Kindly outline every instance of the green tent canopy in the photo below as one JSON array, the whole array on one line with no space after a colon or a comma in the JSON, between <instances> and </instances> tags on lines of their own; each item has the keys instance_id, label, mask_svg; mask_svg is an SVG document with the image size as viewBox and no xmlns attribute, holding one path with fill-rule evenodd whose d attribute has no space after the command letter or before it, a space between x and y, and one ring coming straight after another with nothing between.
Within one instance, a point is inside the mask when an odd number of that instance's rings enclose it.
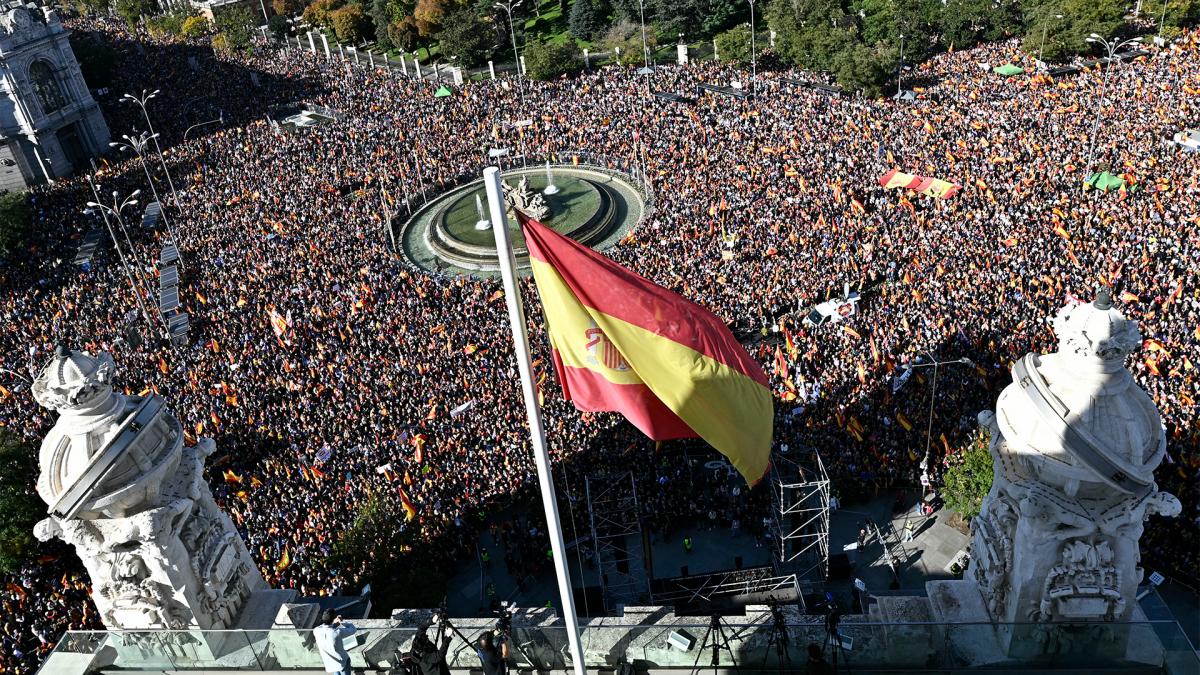
<instances>
[{"instance_id":1,"label":"green tent canopy","mask_svg":"<svg viewBox=\"0 0 1200 675\"><path fill-rule=\"evenodd\" d=\"M1008 77L1025 73L1024 69L1011 63L1010 63L994 68L992 72Z\"/></svg>"},{"instance_id":2,"label":"green tent canopy","mask_svg":"<svg viewBox=\"0 0 1200 675\"><path fill-rule=\"evenodd\" d=\"M440 86L433 96L438 97L442 97L451 96L452 92L449 88L445 86Z\"/></svg>"},{"instance_id":3,"label":"green tent canopy","mask_svg":"<svg viewBox=\"0 0 1200 675\"><path fill-rule=\"evenodd\" d=\"M1126 186L1126 181L1122 178L1106 171L1101 173L1096 173L1089 176L1085 182L1087 186L1107 192L1110 190L1118 190Z\"/></svg>"}]
</instances>

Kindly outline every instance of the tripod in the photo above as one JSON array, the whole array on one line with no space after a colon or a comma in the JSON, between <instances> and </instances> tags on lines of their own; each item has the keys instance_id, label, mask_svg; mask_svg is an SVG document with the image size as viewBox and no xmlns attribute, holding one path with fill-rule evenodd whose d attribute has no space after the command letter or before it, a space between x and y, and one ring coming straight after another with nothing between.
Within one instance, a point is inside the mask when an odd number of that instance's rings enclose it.
<instances>
[{"instance_id":1,"label":"tripod","mask_svg":"<svg viewBox=\"0 0 1200 675\"><path fill-rule=\"evenodd\" d=\"M770 608L772 619L771 631L768 637L767 645L763 660L765 665L767 656L770 652L773 645L778 661L778 665L782 668L784 664L791 664L790 649L790 641L784 616L778 605L772 604Z\"/></svg>"},{"instance_id":2,"label":"tripod","mask_svg":"<svg viewBox=\"0 0 1200 675\"><path fill-rule=\"evenodd\" d=\"M729 653L730 663L736 671L738 667L730 644L730 640L727 634L718 614L713 614L710 618L710 623L696 655L691 673L695 675L700 669L698 665L700 657L707 647L711 647L710 665L715 674L720 663L720 653L722 649Z\"/></svg>"},{"instance_id":3,"label":"tripod","mask_svg":"<svg viewBox=\"0 0 1200 675\"><path fill-rule=\"evenodd\" d=\"M839 653L847 674L851 673L849 659L842 644L838 629L840 622L840 615L836 609L830 608L826 616L825 623L826 637L823 650L832 654L832 673L838 673Z\"/></svg>"}]
</instances>

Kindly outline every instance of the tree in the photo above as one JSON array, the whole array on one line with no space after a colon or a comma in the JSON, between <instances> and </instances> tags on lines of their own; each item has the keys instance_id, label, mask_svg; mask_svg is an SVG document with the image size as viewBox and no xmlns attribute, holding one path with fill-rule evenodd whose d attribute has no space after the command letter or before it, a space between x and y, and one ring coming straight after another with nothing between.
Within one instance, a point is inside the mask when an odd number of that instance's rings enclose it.
<instances>
[{"instance_id":1,"label":"tree","mask_svg":"<svg viewBox=\"0 0 1200 675\"><path fill-rule=\"evenodd\" d=\"M20 252L30 230L32 213L27 194L22 192L7 192L0 195L0 258L9 259Z\"/></svg>"},{"instance_id":2,"label":"tree","mask_svg":"<svg viewBox=\"0 0 1200 675\"><path fill-rule=\"evenodd\" d=\"M329 27L329 14L343 6L345 0L316 0L303 9L303 19L311 25Z\"/></svg>"},{"instance_id":3,"label":"tree","mask_svg":"<svg viewBox=\"0 0 1200 675\"><path fill-rule=\"evenodd\" d=\"M715 39L716 50L721 60L739 63L749 63L751 52L751 33L749 24L741 24L717 35Z\"/></svg>"},{"instance_id":4,"label":"tree","mask_svg":"<svg viewBox=\"0 0 1200 675\"><path fill-rule=\"evenodd\" d=\"M37 476L38 470L34 450L21 442L17 436L6 429L0 428L0 464L5 470L0 471L0 573L13 573L28 559L37 546L32 533L35 524L44 515L45 510L33 489L33 479Z\"/></svg>"},{"instance_id":5,"label":"tree","mask_svg":"<svg viewBox=\"0 0 1200 675\"><path fill-rule=\"evenodd\" d=\"M479 64L487 59L493 46L490 29L471 7L462 7L445 15L442 23L443 27L439 35L439 42L443 54L456 57L460 66L467 67Z\"/></svg>"},{"instance_id":6,"label":"tree","mask_svg":"<svg viewBox=\"0 0 1200 675\"><path fill-rule=\"evenodd\" d=\"M277 40L282 40L288 35L290 27L287 19L283 15L276 14L271 16L267 23L268 28L273 37Z\"/></svg>"},{"instance_id":7,"label":"tree","mask_svg":"<svg viewBox=\"0 0 1200 675\"><path fill-rule=\"evenodd\" d=\"M338 40L343 43L354 44L360 43L366 35L369 27L369 20L360 5L354 4L349 4L330 13L328 18Z\"/></svg>"},{"instance_id":8,"label":"tree","mask_svg":"<svg viewBox=\"0 0 1200 675\"><path fill-rule=\"evenodd\" d=\"M834 54L831 63L831 68L839 85L846 89L861 90L866 96L875 97L882 93L884 84L894 70L897 53L894 49L876 49L862 43L855 43Z\"/></svg>"},{"instance_id":9,"label":"tree","mask_svg":"<svg viewBox=\"0 0 1200 675\"><path fill-rule=\"evenodd\" d=\"M136 25L142 15L151 16L155 13L157 8L154 0L116 0L113 7L115 11L125 22L131 28Z\"/></svg>"},{"instance_id":10,"label":"tree","mask_svg":"<svg viewBox=\"0 0 1200 675\"><path fill-rule=\"evenodd\" d=\"M1042 32L1047 29L1045 56L1046 60L1056 60L1083 53L1090 53L1095 56L1102 55L1085 40L1093 31L1109 39L1117 34L1124 25L1125 6L1117 0L1052 0L1037 8L1032 14L1037 19L1028 23L1023 44L1026 51L1035 54L1040 49ZM1063 19L1057 19L1055 15L1063 15Z\"/></svg>"},{"instance_id":11,"label":"tree","mask_svg":"<svg viewBox=\"0 0 1200 675\"><path fill-rule=\"evenodd\" d=\"M412 13L421 36L426 37L432 36L443 24L443 20L446 15L448 8L445 0L417 0Z\"/></svg>"},{"instance_id":12,"label":"tree","mask_svg":"<svg viewBox=\"0 0 1200 675\"><path fill-rule=\"evenodd\" d=\"M388 32L388 26L391 20L388 0L370 0L367 10L367 14L371 23L371 29L374 35L378 47L385 50L394 48Z\"/></svg>"},{"instance_id":13,"label":"tree","mask_svg":"<svg viewBox=\"0 0 1200 675\"><path fill-rule=\"evenodd\" d=\"M602 0L576 0L570 11L568 23L568 29L574 37L584 40L589 40L594 36L598 34L608 25L607 18L608 7L603 5Z\"/></svg>"},{"instance_id":14,"label":"tree","mask_svg":"<svg viewBox=\"0 0 1200 675\"><path fill-rule=\"evenodd\" d=\"M186 38L198 38L208 33L209 29L209 25L207 19L202 16L192 16L183 21L181 28L181 34Z\"/></svg>"},{"instance_id":15,"label":"tree","mask_svg":"<svg viewBox=\"0 0 1200 675\"><path fill-rule=\"evenodd\" d=\"M620 54L619 62L625 65L645 63L640 25L626 20L617 23L610 27L602 41L603 46L609 50L620 49ZM657 43L653 31L647 30L646 37L646 45L652 52Z\"/></svg>"},{"instance_id":16,"label":"tree","mask_svg":"<svg viewBox=\"0 0 1200 675\"><path fill-rule=\"evenodd\" d=\"M292 16L304 10L305 6L303 0L272 0L271 5L276 14L285 17Z\"/></svg>"},{"instance_id":17,"label":"tree","mask_svg":"<svg viewBox=\"0 0 1200 675\"><path fill-rule=\"evenodd\" d=\"M538 80L548 80L560 77L565 74L573 74L579 72L583 66L582 52L572 39L562 44L549 44L535 43L528 46L525 52L526 65L528 77Z\"/></svg>"},{"instance_id":18,"label":"tree","mask_svg":"<svg viewBox=\"0 0 1200 675\"><path fill-rule=\"evenodd\" d=\"M91 13L100 14L106 14L110 9L112 4L111 0L78 0L77 6L81 14L87 14Z\"/></svg>"},{"instance_id":19,"label":"tree","mask_svg":"<svg viewBox=\"0 0 1200 675\"><path fill-rule=\"evenodd\" d=\"M983 500L990 490L993 479L993 466L991 454L989 450L991 435L987 429L981 429L975 435L967 447L950 458L953 463L944 476L944 486L941 492L947 506L956 511L965 519L969 520L980 513Z\"/></svg>"},{"instance_id":20,"label":"tree","mask_svg":"<svg viewBox=\"0 0 1200 675\"><path fill-rule=\"evenodd\" d=\"M241 51L250 47L254 27L257 23L256 17L248 8L238 5L215 15L215 26L217 30L224 38L224 47L234 51Z\"/></svg>"},{"instance_id":21,"label":"tree","mask_svg":"<svg viewBox=\"0 0 1200 675\"><path fill-rule=\"evenodd\" d=\"M405 19L388 23L387 30L388 39L395 48L404 51L411 51L416 47L420 34L415 21L412 17L406 17Z\"/></svg>"}]
</instances>

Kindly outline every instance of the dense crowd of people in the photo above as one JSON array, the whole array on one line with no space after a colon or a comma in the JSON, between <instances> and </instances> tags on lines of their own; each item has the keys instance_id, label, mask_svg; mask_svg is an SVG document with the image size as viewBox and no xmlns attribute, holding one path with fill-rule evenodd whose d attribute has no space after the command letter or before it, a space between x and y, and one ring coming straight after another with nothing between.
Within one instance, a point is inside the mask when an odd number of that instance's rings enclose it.
<instances>
[{"instance_id":1,"label":"dense crowd of people","mask_svg":"<svg viewBox=\"0 0 1200 675\"><path fill-rule=\"evenodd\" d=\"M972 359L940 369L932 426L933 483L981 409L993 407L1014 358L1056 346L1047 319L1063 305L1109 285L1125 313L1164 349L1135 356L1129 366L1163 413L1170 454L1157 479L1186 504L1181 526L1149 525L1143 558L1180 578L1197 570L1198 484L1197 380L1190 357L1200 344L1200 165L1162 139L1197 119L1200 60L1195 32L1111 72L1094 69L1056 80L1038 74L1004 78L979 64L1032 63L1012 41L938 56L909 74L920 98L911 104L832 96L789 83L807 73L766 72L749 99L707 96L682 104L653 97L655 90L690 95L699 83L726 84L745 75L722 62L661 67L648 76L615 66L550 83L473 82L435 99L435 85L289 48L231 57L138 35L104 19L75 19L75 30L94 31L119 49L113 91L162 89L149 107L180 197L177 207L162 191L186 260L181 299L193 322L187 347L169 347L146 326L120 263L109 249L84 270L71 264L79 239L95 222L81 210L93 193L81 177L35 190L36 236L28 255L0 269L0 365L17 374L1 382L0 422L35 445L55 420L35 404L21 378L41 367L58 343L114 353L124 391L162 394L192 437L213 436L220 450L209 462L210 481L270 583L312 596L354 591L412 552L436 569L477 555L476 540L491 514L537 485L498 281L422 271L390 248L383 213L402 211L402 195L453 185L481 173L481 147L503 142L532 157L575 149L618 162L645 161L654 197L653 213L607 256L724 317L771 374L777 400L776 444L818 451L835 482L866 489L916 483L933 383L926 369L894 388L899 369L917 359ZM763 529L748 503L767 504L759 490L697 489L693 472L676 460L681 449L703 454L699 442L654 444L614 415L578 413L558 395L534 288L523 288L561 499L572 509L585 503L583 475L632 470L645 506L648 528L667 536L684 519ZM99 626L74 554L47 545L53 559L0 578L0 672L30 673L63 630ZM338 542L373 498L405 531L403 550L341 551ZM342 119L291 133L266 121L268 106L298 101L328 106ZM893 168L956 182L962 190L944 201L880 187L877 178ZM801 322L808 307L840 292L844 282L862 292L858 313L843 323L808 328ZM147 188L140 166L112 156L96 177L101 194ZM518 569L537 569L544 526L533 521L506 535ZM1120 193L1082 189L1095 117L1100 115L1093 162L1130 181ZM114 135L143 127L138 108L101 99ZM164 236L134 231L136 265L155 259ZM182 134L216 110L227 122Z\"/></svg>"}]
</instances>

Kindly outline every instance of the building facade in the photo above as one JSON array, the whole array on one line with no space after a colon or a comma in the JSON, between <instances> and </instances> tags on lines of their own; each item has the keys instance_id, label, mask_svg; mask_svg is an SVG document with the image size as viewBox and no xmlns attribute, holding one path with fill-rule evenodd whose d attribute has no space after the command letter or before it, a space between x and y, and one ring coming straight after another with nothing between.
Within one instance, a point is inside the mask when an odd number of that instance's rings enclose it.
<instances>
[{"instance_id":1,"label":"building facade","mask_svg":"<svg viewBox=\"0 0 1200 675\"><path fill-rule=\"evenodd\" d=\"M16 2L0 6L0 190L16 190L72 174L88 166L89 158L107 151L110 134L99 107L90 94L68 40L69 32L63 28L56 11L50 8Z\"/></svg>"}]
</instances>

